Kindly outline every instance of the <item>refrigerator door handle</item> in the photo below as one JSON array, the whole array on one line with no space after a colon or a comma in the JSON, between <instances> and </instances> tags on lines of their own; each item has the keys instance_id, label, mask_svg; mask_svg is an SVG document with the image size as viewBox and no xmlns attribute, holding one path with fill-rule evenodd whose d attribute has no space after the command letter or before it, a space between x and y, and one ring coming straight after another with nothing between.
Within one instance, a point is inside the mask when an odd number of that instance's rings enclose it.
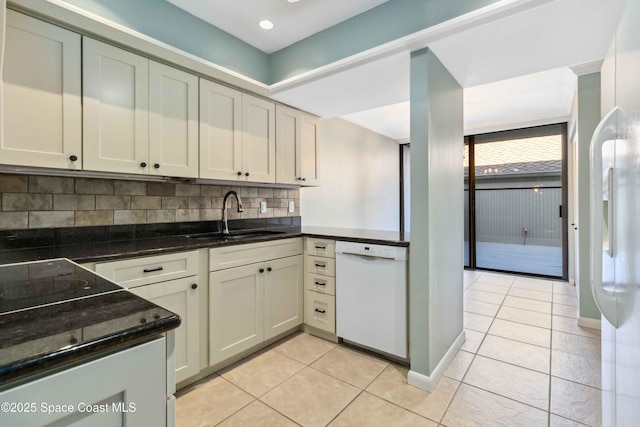
<instances>
[{"instance_id":1,"label":"refrigerator door handle","mask_svg":"<svg viewBox=\"0 0 640 427\"><path fill-rule=\"evenodd\" d=\"M591 223L590 233L591 237L591 289L597 306L602 314L614 327L618 327L616 303L617 298L610 292L605 290L603 286L603 253L611 257L613 253L612 240L612 197L611 190L607 191L606 200L608 204L607 226L608 238L606 250L604 244L604 224L603 201L605 201L605 194L603 188L603 171L602 146L607 141L611 141L621 138L617 130L618 120L622 112L618 107L614 107L601 121L594 132L590 145L591 195L590 205ZM612 189L612 173L608 171L608 189Z\"/></svg>"}]
</instances>

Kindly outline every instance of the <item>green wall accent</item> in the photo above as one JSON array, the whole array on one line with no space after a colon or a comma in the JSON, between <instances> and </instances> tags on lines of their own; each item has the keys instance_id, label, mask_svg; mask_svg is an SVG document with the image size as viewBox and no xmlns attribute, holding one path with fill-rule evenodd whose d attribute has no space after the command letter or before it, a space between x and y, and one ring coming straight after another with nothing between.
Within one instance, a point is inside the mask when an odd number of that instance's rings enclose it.
<instances>
[{"instance_id":1,"label":"green wall accent","mask_svg":"<svg viewBox=\"0 0 640 427\"><path fill-rule=\"evenodd\" d=\"M579 295L579 316L585 318L600 319L601 315L596 305L591 289L591 271L590 252L591 248L590 221L590 142L596 127L601 119L600 113L601 99L601 73L594 73L578 77L577 98L578 105L577 110L578 141L577 146L577 178L578 204L577 208L578 218L578 268L576 278Z\"/></svg>"},{"instance_id":2,"label":"green wall accent","mask_svg":"<svg viewBox=\"0 0 640 427\"><path fill-rule=\"evenodd\" d=\"M105 18L219 65L266 84L270 84L269 55L256 48L163 0L64 0L68 3Z\"/></svg>"},{"instance_id":3,"label":"green wall accent","mask_svg":"<svg viewBox=\"0 0 640 427\"><path fill-rule=\"evenodd\" d=\"M414 33L497 2L499 0L392 0L322 31L270 55L255 48L228 33L201 20L164 0L64 0L69 3L219 65L266 84L272 84Z\"/></svg>"},{"instance_id":4,"label":"green wall accent","mask_svg":"<svg viewBox=\"0 0 640 427\"><path fill-rule=\"evenodd\" d=\"M411 225L411 242L409 268L409 294L411 371L429 377L463 330L463 235L464 223L462 150L464 141L463 128L463 89L429 48L411 53L410 99L411 131Z\"/></svg>"},{"instance_id":5,"label":"green wall accent","mask_svg":"<svg viewBox=\"0 0 640 427\"><path fill-rule=\"evenodd\" d=\"M385 3L271 54L270 61L272 84L314 69L408 35L497 2L496 0L390 0Z\"/></svg>"}]
</instances>

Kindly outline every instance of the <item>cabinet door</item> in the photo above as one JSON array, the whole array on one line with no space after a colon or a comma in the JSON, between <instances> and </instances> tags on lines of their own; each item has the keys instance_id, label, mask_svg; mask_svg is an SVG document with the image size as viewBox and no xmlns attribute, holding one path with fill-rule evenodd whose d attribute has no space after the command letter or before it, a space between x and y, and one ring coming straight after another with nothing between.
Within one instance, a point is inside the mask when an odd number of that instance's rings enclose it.
<instances>
[{"instance_id":1,"label":"cabinet door","mask_svg":"<svg viewBox=\"0 0 640 427\"><path fill-rule=\"evenodd\" d=\"M90 170L142 174L149 174L148 76L148 60L136 54L84 37L83 42L83 111L84 115L83 132L84 168Z\"/></svg>"},{"instance_id":2,"label":"cabinet door","mask_svg":"<svg viewBox=\"0 0 640 427\"><path fill-rule=\"evenodd\" d=\"M165 338L160 338L155 340L25 383L0 393L0 402L16 403L21 405L33 402L36 406L35 410L16 412L3 412L0 417L3 426L21 427L46 426L159 426L173 425L174 420L167 419L166 361ZM73 413L59 409L72 404Z\"/></svg>"},{"instance_id":3,"label":"cabinet door","mask_svg":"<svg viewBox=\"0 0 640 427\"><path fill-rule=\"evenodd\" d=\"M181 319L181 324L175 331L175 355L176 383L199 373L199 291L196 277L190 277L134 288L129 291L179 315Z\"/></svg>"},{"instance_id":4,"label":"cabinet door","mask_svg":"<svg viewBox=\"0 0 640 427\"><path fill-rule=\"evenodd\" d=\"M265 298L265 339L271 338L292 328L303 323L304 317L303 294L303 255L295 256L266 262L264 300Z\"/></svg>"},{"instance_id":5,"label":"cabinet door","mask_svg":"<svg viewBox=\"0 0 640 427\"><path fill-rule=\"evenodd\" d=\"M296 110L283 106L277 104L276 109L276 182L286 184L301 184L300 159L299 143L300 141L300 112Z\"/></svg>"},{"instance_id":6,"label":"cabinet door","mask_svg":"<svg viewBox=\"0 0 640 427\"><path fill-rule=\"evenodd\" d=\"M242 97L240 92L206 80L200 79L200 178L231 180L238 180L245 173L242 169L242 110L241 106Z\"/></svg>"},{"instance_id":7,"label":"cabinet door","mask_svg":"<svg viewBox=\"0 0 640 427\"><path fill-rule=\"evenodd\" d=\"M316 186L320 184L319 179L319 147L320 143L319 138L319 119L302 113L300 121L301 134L299 150L300 156L300 172L303 179L302 185L309 186Z\"/></svg>"},{"instance_id":8,"label":"cabinet door","mask_svg":"<svg viewBox=\"0 0 640 427\"><path fill-rule=\"evenodd\" d=\"M252 264L246 266L229 269L211 273L209 277L209 363L213 365L239 353L263 341L264 337L264 274L258 271L265 266L261 264Z\"/></svg>"},{"instance_id":9,"label":"cabinet door","mask_svg":"<svg viewBox=\"0 0 640 427\"><path fill-rule=\"evenodd\" d=\"M82 127L81 94L81 65L80 35L7 9L6 40L3 74L2 133L0 140L0 163L27 166L73 169L82 169L82 150L81 131ZM76 161L70 160L75 155Z\"/></svg>"},{"instance_id":10,"label":"cabinet door","mask_svg":"<svg viewBox=\"0 0 640 427\"><path fill-rule=\"evenodd\" d=\"M269 183L275 183L276 174L275 169L276 165L275 158L275 104L271 102L246 94L242 94L242 154L243 176L246 181Z\"/></svg>"},{"instance_id":11,"label":"cabinet door","mask_svg":"<svg viewBox=\"0 0 640 427\"><path fill-rule=\"evenodd\" d=\"M167 176L198 178L198 80L196 76L150 60L149 65L149 143L150 149L149 166L151 174Z\"/></svg>"}]
</instances>

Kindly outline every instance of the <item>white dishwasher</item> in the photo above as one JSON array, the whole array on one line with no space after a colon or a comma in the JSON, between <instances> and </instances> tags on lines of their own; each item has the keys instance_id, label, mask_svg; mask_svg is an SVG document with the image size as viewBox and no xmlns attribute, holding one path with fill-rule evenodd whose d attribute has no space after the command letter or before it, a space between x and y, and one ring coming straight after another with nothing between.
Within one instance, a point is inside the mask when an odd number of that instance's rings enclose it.
<instances>
[{"instance_id":1,"label":"white dishwasher","mask_svg":"<svg viewBox=\"0 0 640 427\"><path fill-rule=\"evenodd\" d=\"M347 341L402 358L407 358L407 316L407 248L401 247L338 241L335 248L336 254L336 334Z\"/></svg>"}]
</instances>

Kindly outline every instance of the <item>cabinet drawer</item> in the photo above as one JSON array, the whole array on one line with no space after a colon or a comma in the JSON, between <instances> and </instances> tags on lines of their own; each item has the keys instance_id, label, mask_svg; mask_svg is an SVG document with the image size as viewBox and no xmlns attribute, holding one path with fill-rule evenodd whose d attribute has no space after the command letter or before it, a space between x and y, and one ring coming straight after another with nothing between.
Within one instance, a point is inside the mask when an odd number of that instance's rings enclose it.
<instances>
[{"instance_id":1,"label":"cabinet drawer","mask_svg":"<svg viewBox=\"0 0 640 427\"><path fill-rule=\"evenodd\" d=\"M328 276L321 275L312 273L307 273L305 277L305 289L331 295L335 295L335 278Z\"/></svg>"},{"instance_id":2,"label":"cabinet drawer","mask_svg":"<svg viewBox=\"0 0 640 427\"><path fill-rule=\"evenodd\" d=\"M209 270L216 271L264 261L302 254L303 250L302 238L287 239L249 244L219 247L210 249Z\"/></svg>"},{"instance_id":3,"label":"cabinet drawer","mask_svg":"<svg viewBox=\"0 0 640 427\"><path fill-rule=\"evenodd\" d=\"M190 251L192 252L175 253L150 257L136 258L118 261L96 264L95 272L119 284L130 288L152 283L156 283L195 275L198 273L198 251Z\"/></svg>"},{"instance_id":4,"label":"cabinet drawer","mask_svg":"<svg viewBox=\"0 0 640 427\"><path fill-rule=\"evenodd\" d=\"M305 294L305 323L310 326L332 333L335 333L335 298L334 296L307 290Z\"/></svg>"},{"instance_id":5,"label":"cabinet drawer","mask_svg":"<svg viewBox=\"0 0 640 427\"><path fill-rule=\"evenodd\" d=\"M331 258L320 257L307 255L305 258L305 269L306 273L310 273L324 275L328 276L335 277L335 259Z\"/></svg>"},{"instance_id":6,"label":"cabinet drawer","mask_svg":"<svg viewBox=\"0 0 640 427\"><path fill-rule=\"evenodd\" d=\"M335 257L335 241L331 240L307 237L305 239L305 254L317 256L328 257Z\"/></svg>"}]
</instances>

